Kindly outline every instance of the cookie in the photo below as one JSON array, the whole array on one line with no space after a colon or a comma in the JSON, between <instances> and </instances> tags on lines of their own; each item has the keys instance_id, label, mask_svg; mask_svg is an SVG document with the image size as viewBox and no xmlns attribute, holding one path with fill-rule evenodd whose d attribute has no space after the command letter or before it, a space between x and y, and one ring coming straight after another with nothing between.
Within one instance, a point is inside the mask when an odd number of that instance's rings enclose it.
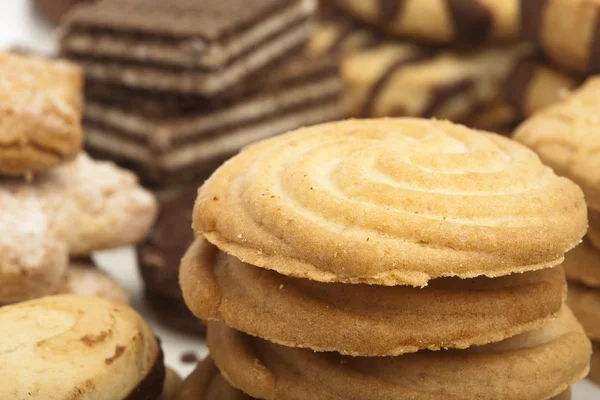
<instances>
[{"instance_id":1,"label":"cookie","mask_svg":"<svg viewBox=\"0 0 600 400\"><path fill-rule=\"evenodd\" d=\"M588 236L589 240L592 245L596 250L600 250L600 212L592 209L588 210L589 221Z\"/></svg>"},{"instance_id":2,"label":"cookie","mask_svg":"<svg viewBox=\"0 0 600 400\"><path fill-rule=\"evenodd\" d=\"M334 15L322 18L318 22L306 46L306 52L311 55L316 56L328 54L344 54L348 52L368 48L380 44L387 38L379 32L369 28L362 24L339 13L334 13Z\"/></svg>"},{"instance_id":3,"label":"cookie","mask_svg":"<svg viewBox=\"0 0 600 400\"><path fill-rule=\"evenodd\" d=\"M94 296L103 298L109 300L129 304L130 300L129 294L123 286L113 278L104 272L96 268L94 264L77 261L73 261L69 266L62 287L59 292L66 294L72 294L84 296Z\"/></svg>"},{"instance_id":4,"label":"cookie","mask_svg":"<svg viewBox=\"0 0 600 400\"><path fill-rule=\"evenodd\" d=\"M566 294L566 282L561 267L498 278L480 278L465 280L449 278L430 281L426 289L403 286L393 287L314 282L304 279L292 278L246 264L236 258L217 251L214 247L202 239L197 239L182 261L181 284L187 304L199 319L220 321L238 330L287 346L308 348L318 351L332 351L355 356L392 356L424 349L463 348L495 342L541 326L559 311Z\"/></svg>"},{"instance_id":5,"label":"cookie","mask_svg":"<svg viewBox=\"0 0 600 400\"><path fill-rule=\"evenodd\" d=\"M72 159L80 150L82 145L81 116L83 78L80 69L75 65L68 62L12 53L0 52L0 74L2 78L0 86L0 169L0 175L24 175L44 171L66 160Z\"/></svg>"},{"instance_id":6,"label":"cookie","mask_svg":"<svg viewBox=\"0 0 600 400\"><path fill-rule=\"evenodd\" d=\"M11 340L0 343L0 378L3 383L0 388L0 398L37 399L47 399L50 394L57 399L73 398L101 400L128 399L157 399L162 392L165 374L162 351L158 342L150 328L137 313L127 306L95 297L68 295L58 295L0 308L0 333Z\"/></svg>"},{"instance_id":7,"label":"cookie","mask_svg":"<svg viewBox=\"0 0 600 400\"><path fill-rule=\"evenodd\" d=\"M183 330L196 334L203 334L205 330L203 323L194 316L185 305L179 284L179 268L182 256L194 239L192 230L184 227L191 225L193 207L197 193L197 187L193 186L186 189L178 195L161 203L158 216L148 238L138 246L138 263L145 286L145 295L147 302L158 317L164 322L175 329Z\"/></svg>"},{"instance_id":8,"label":"cookie","mask_svg":"<svg viewBox=\"0 0 600 400\"><path fill-rule=\"evenodd\" d=\"M600 148L600 120L597 115L597 110L600 105L600 78L589 78L582 86L565 99L535 114L527 120L516 130L514 138L536 151L544 162L555 170L557 174L565 176L577 183L583 190L589 207L596 210L600 210L600 159L597 155Z\"/></svg>"},{"instance_id":9,"label":"cookie","mask_svg":"<svg viewBox=\"0 0 600 400\"><path fill-rule=\"evenodd\" d=\"M462 121L464 125L474 129L497 133L507 136L510 136L515 128L523 121L517 112L512 106L505 102L503 98L499 97L488 105L477 111L471 116Z\"/></svg>"},{"instance_id":10,"label":"cookie","mask_svg":"<svg viewBox=\"0 0 600 400\"><path fill-rule=\"evenodd\" d=\"M194 229L223 251L248 263L286 275L324 282L335 282L425 286L429 280L441 277L471 278L482 275L494 277L550 267L562 263L564 253L579 243L587 228L587 213L581 190L568 179L558 177L527 148L503 137L469 129L446 121L400 118L396 119L351 120L303 128L248 147L217 170L200 189L194 212Z\"/></svg>"},{"instance_id":11,"label":"cookie","mask_svg":"<svg viewBox=\"0 0 600 400\"><path fill-rule=\"evenodd\" d=\"M92 0L36 0L36 6L43 11L46 16L53 22L60 22L64 15L68 13L68 11L78 4L84 1L94 1Z\"/></svg>"},{"instance_id":12,"label":"cookie","mask_svg":"<svg viewBox=\"0 0 600 400\"><path fill-rule=\"evenodd\" d=\"M569 280L581 283L590 287L595 287L600 288L600 252L592 247L587 237L586 237L581 244L566 254L563 265L566 275Z\"/></svg>"},{"instance_id":13,"label":"cookie","mask_svg":"<svg viewBox=\"0 0 600 400\"><path fill-rule=\"evenodd\" d=\"M471 398L486 399L548 399L565 391L571 384L588 374L591 345L572 313L566 307L557 318L543 327L496 344L464 350L453 350L432 352L426 351L395 357L349 357L331 353L315 353L309 350L285 347L243 334L219 323L208 322L207 342L212 357L223 375L232 385L253 397L264 399L336 399L359 398L377 399L426 398L459 398L467 392Z\"/></svg>"},{"instance_id":14,"label":"cookie","mask_svg":"<svg viewBox=\"0 0 600 400\"><path fill-rule=\"evenodd\" d=\"M390 34L436 44L452 44L459 47L474 47L490 41L515 39L519 35L520 11L519 2L515 0L404 0L336 0L336 3L357 18L377 26Z\"/></svg>"},{"instance_id":15,"label":"cookie","mask_svg":"<svg viewBox=\"0 0 600 400\"><path fill-rule=\"evenodd\" d=\"M69 15L61 45L62 53L80 63L89 78L126 85L130 87L200 94L207 96L223 92L291 52L307 40L312 26L311 17L316 11L316 0L249 0L205 0L201 2L186 0L173 0L166 8L162 0L105 0L80 7Z\"/></svg>"},{"instance_id":16,"label":"cookie","mask_svg":"<svg viewBox=\"0 0 600 400\"><path fill-rule=\"evenodd\" d=\"M526 44L487 48L472 52L462 53L450 50L433 50L407 42L388 42L360 50L353 51L342 58L341 71L345 86L346 106L350 116L363 118L409 116L446 119L461 121L474 113L477 109L490 102L500 93L510 73L520 58L529 53L532 49Z\"/></svg>"},{"instance_id":17,"label":"cookie","mask_svg":"<svg viewBox=\"0 0 600 400\"><path fill-rule=\"evenodd\" d=\"M590 371L589 378L600 384L600 342L593 342L593 352L591 360L591 366ZM224 400L227 398L223 398Z\"/></svg>"},{"instance_id":18,"label":"cookie","mask_svg":"<svg viewBox=\"0 0 600 400\"><path fill-rule=\"evenodd\" d=\"M179 400L179 394L182 388L183 382L180 376L174 370L170 368L166 368L165 381L163 391L161 395L156 400Z\"/></svg>"},{"instance_id":19,"label":"cookie","mask_svg":"<svg viewBox=\"0 0 600 400\"><path fill-rule=\"evenodd\" d=\"M208 99L196 96L168 95L150 91L131 90L116 86L106 86L102 81L93 81L88 85L85 118L87 148L96 156L113 160L138 172L144 181L161 186L194 182L213 172L222 162L248 144L299 127L343 118L344 112L342 97L343 87L336 58L332 56L312 57L297 55L286 59L271 68L268 74L259 74L247 83L230 90L226 99Z\"/></svg>"},{"instance_id":20,"label":"cookie","mask_svg":"<svg viewBox=\"0 0 600 400\"><path fill-rule=\"evenodd\" d=\"M600 341L600 289L594 289L575 283L571 283L569 286L569 292L567 302L575 315L582 325L592 341Z\"/></svg>"},{"instance_id":21,"label":"cookie","mask_svg":"<svg viewBox=\"0 0 600 400\"><path fill-rule=\"evenodd\" d=\"M209 357L202 361L192 373L184 382L182 391L178 400L247 400L253 398L230 385L227 381L221 374L211 358ZM567 389L566 391L549 400L571 400L571 390Z\"/></svg>"},{"instance_id":22,"label":"cookie","mask_svg":"<svg viewBox=\"0 0 600 400\"><path fill-rule=\"evenodd\" d=\"M4 188L0 187L0 262L0 305L18 302L36 298L55 293L60 287L68 265L68 248L53 232L48 216L44 211L41 203L36 197L27 192L13 193Z\"/></svg>"}]
</instances>

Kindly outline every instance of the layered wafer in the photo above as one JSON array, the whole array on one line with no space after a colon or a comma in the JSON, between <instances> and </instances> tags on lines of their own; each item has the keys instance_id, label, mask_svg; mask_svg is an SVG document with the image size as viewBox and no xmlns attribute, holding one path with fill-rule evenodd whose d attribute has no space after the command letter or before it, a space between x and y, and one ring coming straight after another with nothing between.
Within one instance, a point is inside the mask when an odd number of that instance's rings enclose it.
<instances>
[{"instance_id":1,"label":"layered wafer","mask_svg":"<svg viewBox=\"0 0 600 400\"><path fill-rule=\"evenodd\" d=\"M249 0L206 0L202 1L180 0L165 2L161 0L106 0L82 6L70 14L61 44L62 52L81 63L88 77L107 82L119 83L132 87L209 95L224 91L299 46L308 38L316 5L315 0Z\"/></svg>"}]
</instances>

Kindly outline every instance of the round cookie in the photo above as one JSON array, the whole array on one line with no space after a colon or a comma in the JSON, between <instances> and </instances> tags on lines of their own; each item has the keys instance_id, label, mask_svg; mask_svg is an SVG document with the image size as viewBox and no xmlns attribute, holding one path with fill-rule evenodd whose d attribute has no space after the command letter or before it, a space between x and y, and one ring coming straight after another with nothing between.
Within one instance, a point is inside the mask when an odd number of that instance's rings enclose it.
<instances>
[{"instance_id":1,"label":"round cookie","mask_svg":"<svg viewBox=\"0 0 600 400\"><path fill-rule=\"evenodd\" d=\"M539 327L557 314L566 296L566 282L561 267L497 278L480 278L464 280L452 278L434 280L424 289L407 286L392 287L358 284L323 283L289 277L243 263L235 257L222 253L202 239L197 239L182 261L181 284L187 304L199 319L220 321L238 330L287 346L308 348L318 351L336 351L343 354L357 356L392 356L424 349L463 348L495 342Z\"/></svg>"},{"instance_id":2,"label":"round cookie","mask_svg":"<svg viewBox=\"0 0 600 400\"><path fill-rule=\"evenodd\" d=\"M44 171L66 160L72 159L82 149L82 134L81 123L83 76L82 71L76 65L66 61L50 60L38 57L0 51L0 75L3 81L0 90L0 175L24 175Z\"/></svg>"},{"instance_id":3,"label":"round cookie","mask_svg":"<svg viewBox=\"0 0 600 400\"><path fill-rule=\"evenodd\" d=\"M68 250L66 245L56 237L41 204L36 197L26 190L15 193L8 191L2 187L0 191L0 270L0 305L8 304L32 299L55 293L59 288L63 280L68 263Z\"/></svg>"},{"instance_id":4,"label":"round cookie","mask_svg":"<svg viewBox=\"0 0 600 400\"><path fill-rule=\"evenodd\" d=\"M315 353L309 350L285 347L245 335L214 321L208 323L207 343L212 357L223 375L233 386L256 398L281 400L366 398L370 399L415 398L422 399L459 398L467 392L471 398L485 399L544 400L562 393L574 382L588 374L591 345L578 322L568 309L564 308L559 317L541 328L492 345L471 348L466 350L426 351L395 357L349 357L331 353Z\"/></svg>"},{"instance_id":5,"label":"round cookie","mask_svg":"<svg viewBox=\"0 0 600 400\"><path fill-rule=\"evenodd\" d=\"M0 397L56 400L76 397L81 400L148 399L158 399L163 389L165 375L162 352L160 346L151 329L141 317L128 306L95 297L68 295L58 295L21 303L0 308L0 334L11 339L0 343Z\"/></svg>"},{"instance_id":6,"label":"round cookie","mask_svg":"<svg viewBox=\"0 0 600 400\"><path fill-rule=\"evenodd\" d=\"M399 118L395 119L351 120L303 128L248 147L217 170L200 189L194 212L194 229L223 251L256 266L274 270L285 275L325 282L366 283L391 286L401 284L424 286L429 280L441 277L470 278L483 275L493 277L546 268L562 263L564 253L579 243L587 228L587 213L581 190L568 179L558 177L530 150L504 137L473 130L445 121Z\"/></svg>"},{"instance_id":7,"label":"round cookie","mask_svg":"<svg viewBox=\"0 0 600 400\"><path fill-rule=\"evenodd\" d=\"M138 263L145 286L145 295L147 302L155 313L164 323L177 330L182 330L195 334L204 334L205 330L204 324L191 313L184 302L179 283L179 269L182 257L194 239L193 231L187 227L191 226L193 206L197 195L197 186L186 189L169 199L161 202L158 217L147 239L138 246Z\"/></svg>"},{"instance_id":8,"label":"round cookie","mask_svg":"<svg viewBox=\"0 0 600 400\"><path fill-rule=\"evenodd\" d=\"M519 15L520 9L518 0L353 0L336 0L337 4L359 19L376 25L391 34L436 44L453 44L460 47L471 47L479 45L491 40L502 40L515 39L519 33Z\"/></svg>"},{"instance_id":9,"label":"round cookie","mask_svg":"<svg viewBox=\"0 0 600 400\"><path fill-rule=\"evenodd\" d=\"M596 113L600 105L600 78L589 78L581 87L563 100L535 114L527 120L516 130L514 138L536 151L544 162L555 170L557 174L565 176L571 179L583 189L588 206L593 209L600 209L600 159L597 155L600 148L600 119Z\"/></svg>"},{"instance_id":10,"label":"round cookie","mask_svg":"<svg viewBox=\"0 0 600 400\"><path fill-rule=\"evenodd\" d=\"M581 324L592 341L600 341L600 289L592 289L582 285L571 283L569 286L569 291L567 301L567 303Z\"/></svg>"},{"instance_id":11,"label":"round cookie","mask_svg":"<svg viewBox=\"0 0 600 400\"><path fill-rule=\"evenodd\" d=\"M209 357L200 363L188 378L184 381L183 388L180 394L179 400L248 400L253 398L230 385L227 381L221 374L211 358ZM548 400L571 400L571 391L569 387L566 391Z\"/></svg>"},{"instance_id":12,"label":"round cookie","mask_svg":"<svg viewBox=\"0 0 600 400\"><path fill-rule=\"evenodd\" d=\"M582 243L565 255L565 260L562 265L569 280L581 283L588 286L600 288L600 252L591 246L586 236Z\"/></svg>"},{"instance_id":13,"label":"round cookie","mask_svg":"<svg viewBox=\"0 0 600 400\"><path fill-rule=\"evenodd\" d=\"M93 263L82 261L72 261L68 269L61 289L58 293L100 297L109 300L129 304L130 300L129 294L123 286L113 278L101 270L97 269Z\"/></svg>"}]
</instances>

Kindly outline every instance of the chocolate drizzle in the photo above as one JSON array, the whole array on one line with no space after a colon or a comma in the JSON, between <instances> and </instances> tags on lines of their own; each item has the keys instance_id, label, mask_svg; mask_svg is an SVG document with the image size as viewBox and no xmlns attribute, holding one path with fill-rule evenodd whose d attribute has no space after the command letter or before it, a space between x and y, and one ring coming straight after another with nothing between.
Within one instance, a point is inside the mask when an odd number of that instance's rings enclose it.
<instances>
[{"instance_id":1,"label":"chocolate drizzle","mask_svg":"<svg viewBox=\"0 0 600 400\"><path fill-rule=\"evenodd\" d=\"M492 28L492 16L488 8L481 4L476 0L446 0L450 12L454 22L454 29L456 34L455 41L458 45L466 47L472 47L480 44L484 42L489 38Z\"/></svg>"},{"instance_id":2,"label":"chocolate drizzle","mask_svg":"<svg viewBox=\"0 0 600 400\"><path fill-rule=\"evenodd\" d=\"M367 118L372 116L375 103L388 82L395 72L406 66L422 62L431 58L432 54L428 52L418 52L407 58L400 59L390 65L373 85L367 95L364 103L359 113L359 118Z\"/></svg>"},{"instance_id":3,"label":"chocolate drizzle","mask_svg":"<svg viewBox=\"0 0 600 400\"><path fill-rule=\"evenodd\" d=\"M588 68L590 73L594 74L600 72L600 8L596 12L595 25L592 38L591 43L589 62Z\"/></svg>"},{"instance_id":4,"label":"chocolate drizzle","mask_svg":"<svg viewBox=\"0 0 600 400\"><path fill-rule=\"evenodd\" d=\"M423 112L421 116L425 118L429 118L434 117L441 107L449 100L457 95L470 91L473 87L475 83L472 78L463 78L463 79L440 86L435 89L433 96L429 103Z\"/></svg>"},{"instance_id":5,"label":"chocolate drizzle","mask_svg":"<svg viewBox=\"0 0 600 400\"><path fill-rule=\"evenodd\" d=\"M138 385L124 400L157 400L161 395L163 391L165 378L164 356L159 342L159 353L155 362L151 369L143 380Z\"/></svg>"},{"instance_id":6,"label":"chocolate drizzle","mask_svg":"<svg viewBox=\"0 0 600 400\"><path fill-rule=\"evenodd\" d=\"M542 23L542 17L547 4L549 0L520 0L521 18L521 28L524 38L534 41L537 41L539 37Z\"/></svg>"},{"instance_id":7,"label":"chocolate drizzle","mask_svg":"<svg viewBox=\"0 0 600 400\"><path fill-rule=\"evenodd\" d=\"M524 107L524 103L527 92L527 89L535 74L537 68L537 64L534 58L530 57L520 59L509 76L506 86L506 101L517 111L520 116L523 116L525 112Z\"/></svg>"},{"instance_id":8,"label":"chocolate drizzle","mask_svg":"<svg viewBox=\"0 0 600 400\"><path fill-rule=\"evenodd\" d=\"M390 23L396 21L396 20L402 12L406 0L379 0L379 17L382 22L386 23Z\"/></svg>"}]
</instances>

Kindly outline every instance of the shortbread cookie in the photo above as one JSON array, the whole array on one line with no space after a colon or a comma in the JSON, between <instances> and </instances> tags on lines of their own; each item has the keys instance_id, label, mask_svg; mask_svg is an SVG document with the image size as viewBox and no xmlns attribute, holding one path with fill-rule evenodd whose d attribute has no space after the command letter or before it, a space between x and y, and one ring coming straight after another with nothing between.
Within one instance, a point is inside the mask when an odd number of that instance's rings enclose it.
<instances>
[{"instance_id":1,"label":"shortbread cookie","mask_svg":"<svg viewBox=\"0 0 600 400\"><path fill-rule=\"evenodd\" d=\"M179 400L247 400L254 399L229 384L219 371L213 360L209 357L202 361L184 382L182 390L180 394ZM570 388L562 393L549 400L571 400L571 392Z\"/></svg>"},{"instance_id":2,"label":"shortbread cookie","mask_svg":"<svg viewBox=\"0 0 600 400\"><path fill-rule=\"evenodd\" d=\"M59 295L0 308L0 336L11 339L0 342L0 397L4 399L66 399L75 397L84 400L147 399L158 399L163 389L165 375L162 351L151 329L137 313L126 305L90 296Z\"/></svg>"},{"instance_id":3,"label":"shortbread cookie","mask_svg":"<svg viewBox=\"0 0 600 400\"><path fill-rule=\"evenodd\" d=\"M506 80L520 58L531 52L530 46L525 44L488 48L465 54L450 50L435 51L407 42L387 42L376 46L351 52L342 59L341 69L345 87L347 108L350 116L359 117L407 116L434 117L459 121L471 115L484 104L491 102L501 91Z\"/></svg>"},{"instance_id":4,"label":"shortbread cookie","mask_svg":"<svg viewBox=\"0 0 600 400\"><path fill-rule=\"evenodd\" d=\"M88 78L121 84L131 87L199 94L207 96L223 92L241 82L251 74L265 68L301 45L308 39L312 26L312 17L316 10L316 0L204 0L200 1L170 0L167 8L163 0L105 0L80 7L68 16L61 48L62 53L80 62Z\"/></svg>"},{"instance_id":5,"label":"shortbread cookie","mask_svg":"<svg viewBox=\"0 0 600 400\"><path fill-rule=\"evenodd\" d=\"M600 289L593 289L579 284L571 283L569 286L569 292L567 302L575 315L582 325L590 338L594 341L600 341Z\"/></svg>"},{"instance_id":6,"label":"shortbread cookie","mask_svg":"<svg viewBox=\"0 0 600 400\"><path fill-rule=\"evenodd\" d=\"M592 342L593 346L593 352L591 360L591 366L590 371L589 378L600 384L600 341L596 342ZM223 398L224 400L227 398Z\"/></svg>"},{"instance_id":7,"label":"shortbread cookie","mask_svg":"<svg viewBox=\"0 0 600 400\"><path fill-rule=\"evenodd\" d=\"M253 265L274 270L285 275L326 282L369 283L384 285L407 284L424 287L431 278L450 277L470 278L482 275L494 277L551 267L562 262L564 253L579 243L587 228L587 213L581 190L568 179L558 177L530 150L514 141L443 121L401 118L397 119L351 120L304 128L248 147L226 163L201 187L195 207L194 229L223 251Z\"/></svg>"},{"instance_id":8,"label":"shortbread cookie","mask_svg":"<svg viewBox=\"0 0 600 400\"><path fill-rule=\"evenodd\" d=\"M83 77L79 68L73 64L65 61L52 60L12 53L0 52L0 175L23 175L43 171L61 162L72 158L80 151L82 142L81 119Z\"/></svg>"},{"instance_id":9,"label":"shortbread cookie","mask_svg":"<svg viewBox=\"0 0 600 400\"><path fill-rule=\"evenodd\" d=\"M208 322L207 345L216 364L225 378L235 387L256 398L282 400L367 398L372 400L413 398L420 399L459 398L468 392L470 398L517 400L546 400L561 393L588 373L591 344L573 314L565 307L560 316L543 327L496 344L464 350L452 350L433 352L426 351L395 357L350 357L332 353L316 353L309 350L282 346L243 334L217 322Z\"/></svg>"},{"instance_id":10,"label":"shortbread cookie","mask_svg":"<svg viewBox=\"0 0 600 400\"><path fill-rule=\"evenodd\" d=\"M563 265L567 278L571 281L579 282L588 286L600 288L600 252L591 246L587 237L586 237L581 244L566 254Z\"/></svg>"},{"instance_id":11,"label":"shortbread cookie","mask_svg":"<svg viewBox=\"0 0 600 400\"><path fill-rule=\"evenodd\" d=\"M190 248L182 262L181 273L181 284L187 304L199 319L220 321L238 330L287 346L308 348L318 351L336 351L343 354L358 356L392 356L424 349L463 348L495 342L539 327L559 311L566 295L566 282L561 267L498 278L479 278L466 280L448 278L430 281L428 287L423 289L406 286L351 285L336 283L323 283L289 277L243 263L235 257L224 254L202 239L198 239Z\"/></svg>"},{"instance_id":12,"label":"shortbread cookie","mask_svg":"<svg viewBox=\"0 0 600 400\"><path fill-rule=\"evenodd\" d=\"M148 304L159 318L165 323L174 329L187 331L196 334L203 334L205 330L204 324L191 313L184 302L179 282L179 274L181 258L190 244L194 241L193 231L188 228L191 224L193 207L197 194L197 186L187 188L173 198L161 203L158 218L148 237L138 248L138 263L145 286L145 297Z\"/></svg>"},{"instance_id":13,"label":"shortbread cookie","mask_svg":"<svg viewBox=\"0 0 600 400\"><path fill-rule=\"evenodd\" d=\"M106 273L98 269L92 264L79 261L73 261L69 266L60 293L87 296L93 296L105 298L105 299L119 302L129 304L130 300L129 294L123 286L113 278Z\"/></svg>"},{"instance_id":14,"label":"shortbread cookie","mask_svg":"<svg viewBox=\"0 0 600 400\"><path fill-rule=\"evenodd\" d=\"M598 107L600 107L600 78L590 78L584 85L564 100L553 105L535 114L521 125L515 132L514 138L528 146L538 153L543 161L554 169L557 174L565 176L571 179L583 189L590 208L600 210L600 159L598 155L600 151L600 117L598 117Z\"/></svg>"},{"instance_id":15,"label":"shortbread cookie","mask_svg":"<svg viewBox=\"0 0 600 400\"><path fill-rule=\"evenodd\" d=\"M141 187L133 173L118 168L111 163L95 161L83 153L73 161L57 167L48 173L37 177L29 188L42 202L51 224L57 235L67 243L71 255L76 256L87 255L95 251L133 244L146 237L154 220L157 210L156 200L150 192ZM21 184L13 183L11 189L17 191Z\"/></svg>"},{"instance_id":16,"label":"shortbread cookie","mask_svg":"<svg viewBox=\"0 0 600 400\"><path fill-rule=\"evenodd\" d=\"M337 4L351 13L359 19L376 25L391 34L427 42L439 44L452 44L463 47L472 47L490 41L513 39L519 35L519 23L520 9L518 0L469 0L465 1L455 0L336 0Z\"/></svg>"},{"instance_id":17,"label":"shortbread cookie","mask_svg":"<svg viewBox=\"0 0 600 400\"><path fill-rule=\"evenodd\" d=\"M23 191L16 194L0 187L0 305L33 299L56 292L61 285L68 263L68 248L53 232L49 219L37 197L28 191Z\"/></svg>"}]
</instances>

